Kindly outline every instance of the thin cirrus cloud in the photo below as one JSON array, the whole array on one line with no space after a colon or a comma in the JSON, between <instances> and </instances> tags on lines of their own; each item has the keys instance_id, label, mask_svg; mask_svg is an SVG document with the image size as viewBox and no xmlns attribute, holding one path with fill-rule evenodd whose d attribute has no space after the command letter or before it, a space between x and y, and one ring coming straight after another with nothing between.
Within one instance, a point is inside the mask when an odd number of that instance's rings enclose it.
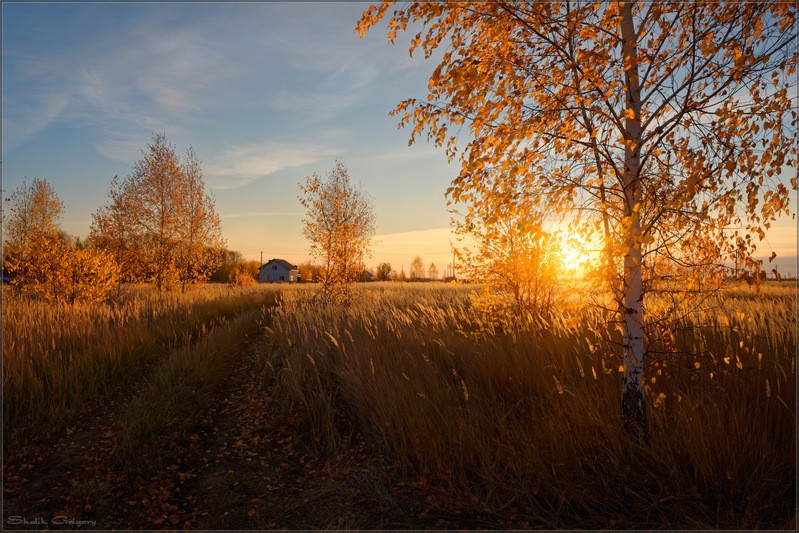
<instances>
[{"instance_id":1,"label":"thin cirrus cloud","mask_svg":"<svg viewBox=\"0 0 799 533\"><path fill-rule=\"evenodd\" d=\"M128 140L105 140L94 145L98 153L112 160L124 163L132 163L140 157L143 146L140 141Z\"/></svg>"},{"instance_id":2,"label":"thin cirrus cloud","mask_svg":"<svg viewBox=\"0 0 799 533\"><path fill-rule=\"evenodd\" d=\"M311 164L338 153L333 149L308 145L293 145L285 143L268 142L232 148L204 164L204 172L206 180L214 190L227 190L243 187L257 180L285 169Z\"/></svg>"},{"instance_id":3,"label":"thin cirrus cloud","mask_svg":"<svg viewBox=\"0 0 799 533\"><path fill-rule=\"evenodd\" d=\"M230 66L230 61L215 47L210 45L205 35L201 31L184 29L179 31L153 33L152 29L137 28L138 40L143 46L126 49L122 57L122 65L135 66L133 72L128 75L142 93L146 95L156 103L162 111L177 114L197 111L213 100L213 86L218 86L235 74L236 70Z\"/></svg>"},{"instance_id":4,"label":"thin cirrus cloud","mask_svg":"<svg viewBox=\"0 0 799 533\"><path fill-rule=\"evenodd\" d=\"M38 133L57 120L62 116L66 109L70 99L68 95L52 93L40 95L35 99L20 103L19 108L7 111L8 118L4 120L3 129L4 151L10 150L32 138Z\"/></svg>"},{"instance_id":5,"label":"thin cirrus cloud","mask_svg":"<svg viewBox=\"0 0 799 533\"><path fill-rule=\"evenodd\" d=\"M267 211L263 211L259 212L250 212L232 213L220 214L220 218L224 219L241 218L257 218L277 216L300 216L303 214L299 212L289 212Z\"/></svg>"},{"instance_id":6,"label":"thin cirrus cloud","mask_svg":"<svg viewBox=\"0 0 799 533\"><path fill-rule=\"evenodd\" d=\"M156 121L147 124L149 133L140 135L126 135L121 138L115 139L105 139L95 144L95 150L102 155L112 160L131 165L142 158L142 152L147 146L151 139L149 135L155 132L164 132L170 140L179 133L179 129L165 125Z\"/></svg>"},{"instance_id":7,"label":"thin cirrus cloud","mask_svg":"<svg viewBox=\"0 0 799 533\"><path fill-rule=\"evenodd\" d=\"M358 101L358 95L351 91L344 91L333 93L281 92L268 97L268 104L273 108L286 111L290 111L299 115L316 120L328 120L336 117L344 111L356 105Z\"/></svg>"},{"instance_id":8,"label":"thin cirrus cloud","mask_svg":"<svg viewBox=\"0 0 799 533\"><path fill-rule=\"evenodd\" d=\"M230 148L222 153L203 162L204 177L209 187L215 190L229 190L239 188L282 170L315 163L336 154L338 150L311 145L294 145L276 142L265 142ZM119 140L105 140L94 146L99 153L115 161L132 164L142 157L142 149L146 147L141 138L128 138ZM255 216L252 214L244 214L238 216Z\"/></svg>"},{"instance_id":9,"label":"thin cirrus cloud","mask_svg":"<svg viewBox=\"0 0 799 533\"><path fill-rule=\"evenodd\" d=\"M207 39L202 27L175 29L135 20L115 28L113 36L107 28L99 31L95 39L76 42L73 47L40 51L33 37L21 42L17 49L4 54L6 77L4 81L4 149L9 150L33 138L50 125L60 120L93 125L112 135L128 130L132 127L151 130L147 123L155 121L173 123L177 120L194 118L199 111L215 104L230 78L241 75L241 70L230 61L221 45Z\"/></svg>"}]
</instances>

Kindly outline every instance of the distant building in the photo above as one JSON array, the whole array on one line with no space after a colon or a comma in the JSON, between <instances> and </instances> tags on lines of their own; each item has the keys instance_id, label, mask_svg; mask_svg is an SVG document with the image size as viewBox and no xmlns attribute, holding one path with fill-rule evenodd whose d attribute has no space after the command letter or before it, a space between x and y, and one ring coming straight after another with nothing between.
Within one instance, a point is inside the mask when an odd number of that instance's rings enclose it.
<instances>
[{"instance_id":1,"label":"distant building","mask_svg":"<svg viewBox=\"0 0 799 533\"><path fill-rule=\"evenodd\" d=\"M259 268L259 274L258 279L260 283L285 282L297 282L299 270L298 266L294 265L283 259L272 259Z\"/></svg>"}]
</instances>

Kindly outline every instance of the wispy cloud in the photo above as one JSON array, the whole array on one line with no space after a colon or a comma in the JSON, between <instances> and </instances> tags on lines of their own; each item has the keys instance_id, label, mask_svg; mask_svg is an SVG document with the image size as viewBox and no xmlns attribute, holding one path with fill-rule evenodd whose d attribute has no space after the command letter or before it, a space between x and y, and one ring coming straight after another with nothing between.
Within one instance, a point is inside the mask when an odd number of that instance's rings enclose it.
<instances>
[{"instance_id":1,"label":"wispy cloud","mask_svg":"<svg viewBox=\"0 0 799 533\"><path fill-rule=\"evenodd\" d=\"M454 237L449 227L438 228L376 235L377 244L373 249L376 254L413 255L447 255L451 249L450 242Z\"/></svg>"},{"instance_id":2,"label":"wispy cloud","mask_svg":"<svg viewBox=\"0 0 799 533\"><path fill-rule=\"evenodd\" d=\"M212 46L204 32L197 28L166 31L164 27L156 27L146 24L134 29L134 37L142 46L127 48L119 59L124 67L133 67L133 71L127 74L128 81L132 82L158 105L162 111L169 113L180 113L197 111L210 102L211 95L204 91L212 85L219 84L236 72L217 47Z\"/></svg>"},{"instance_id":3,"label":"wispy cloud","mask_svg":"<svg viewBox=\"0 0 799 533\"><path fill-rule=\"evenodd\" d=\"M95 149L102 155L108 158L119 162L131 164L141 158L141 151L144 146L140 140L105 140L95 145Z\"/></svg>"},{"instance_id":4,"label":"wispy cloud","mask_svg":"<svg viewBox=\"0 0 799 533\"><path fill-rule=\"evenodd\" d=\"M3 56L10 58L4 66L4 138L6 150L18 146L60 119L88 124L114 137L121 133L163 131L166 125L193 118L200 111L216 104L231 77L241 74L241 70L228 57L218 40L209 40L204 26L191 26L177 29L164 22L134 18L109 31L107 27L98 31L94 38L77 41L73 47L40 51L39 40L31 38Z\"/></svg>"},{"instance_id":5,"label":"wispy cloud","mask_svg":"<svg viewBox=\"0 0 799 533\"><path fill-rule=\"evenodd\" d=\"M295 212L284 212L264 211L262 212L252 212L234 213L220 214L220 218L224 219L239 218L255 218L275 216L301 216L303 213Z\"/></svg>"},{"instance_id":6,"label":"wispy cloud","mask_svg":"<svg viewBox=\"0 0 799 533\"><path fill-rule=\"evenodd\" d=\"M291 92L281 92L268 96L268 104L276 109L291 111L306 117L318 120L328 120L337 116L342 112L355 106L359 97L351 91L340 91L331 93Z\"/></svg>"},{"instance_id":7,"label":"wispy cloud","mask_svg":"<svg viewBox=\"0 0 799 533\"><path fill-rule=\"evenodd\" d=\"M4 151L11 149L29 140L52 123L59 119L63 114L69 102L70 98L67 94L59 93L30 95L25 102L21 102L17 108L6 113L7 118L3 122L3 129Z\"/></svg>"},{"instance_id":8,"label":"wispy cloud","mask_svg":"<svg viewBox=\"0 0 799 533\"><path fill-rule=\"evenodd\" d=\"M297 145L269 141L267 142L231 148L217 157L211 158L204 166L204 172L206 179L211 187L217 190L224 190L238 188L287 168L297 167L313 163L336 154L337 150L305 144Z\"/></svg>"},{"instance_id":9,"label":"wispy cloud","mask_svg":"<svg viewBox=\"0 0 799 533\"><path fill-rule=\"evenodd\" d=\"M429 158L446 158L443 149L439 149L429 145L416 145L412 147L404 146L400 146L396 148L385 149L371 152L367 155L361 155L355 154L350 159L354 161L371 163L378 162L384 163L389 162L407 162L413 160Z\"/></svg>"}]
</instances>

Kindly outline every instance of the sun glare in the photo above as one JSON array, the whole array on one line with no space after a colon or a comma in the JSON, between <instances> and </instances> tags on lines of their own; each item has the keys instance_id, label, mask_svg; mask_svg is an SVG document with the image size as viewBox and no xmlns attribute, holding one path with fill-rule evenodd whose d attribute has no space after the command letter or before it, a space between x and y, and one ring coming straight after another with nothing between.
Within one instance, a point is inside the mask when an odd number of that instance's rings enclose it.
<instances>
[{"instance_id":1,"label":"sun glare","mask_svg":"<svg viewBox=\"0 0 799 533\"><path fill-rule=\"evenodd\" d=\"M581 276L585 274L587 263L589 259L588 253L587 253L576 245L565 241L562 245L561 259L563 263L564 268L569 275Z\"/></svg>"}]
</instances>

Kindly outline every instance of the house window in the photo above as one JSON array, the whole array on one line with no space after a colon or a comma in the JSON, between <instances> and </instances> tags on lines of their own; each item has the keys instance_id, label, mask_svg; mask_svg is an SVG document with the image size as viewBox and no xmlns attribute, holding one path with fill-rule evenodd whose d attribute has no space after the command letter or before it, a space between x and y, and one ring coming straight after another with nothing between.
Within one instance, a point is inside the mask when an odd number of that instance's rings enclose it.
<instances>
[{"instance_id":1,"label":"house window","mask_svg":"<svg viewBox=\"0 0 799 533\"><path fill-rule=\"evenodd\" d=\"M272 270L277 270L277 265L273 265L272 268Z\"/></svg>"},{"instance_id":2,"label":"house window","mask_svg":"<svg viewBox=\"0 0 799 533\"><path fill-rule=\"evenodd\" d=\"M281 275L279 279L282 281L285 280L285 276L283 276Z\"/></svg>"}]
</instances>

